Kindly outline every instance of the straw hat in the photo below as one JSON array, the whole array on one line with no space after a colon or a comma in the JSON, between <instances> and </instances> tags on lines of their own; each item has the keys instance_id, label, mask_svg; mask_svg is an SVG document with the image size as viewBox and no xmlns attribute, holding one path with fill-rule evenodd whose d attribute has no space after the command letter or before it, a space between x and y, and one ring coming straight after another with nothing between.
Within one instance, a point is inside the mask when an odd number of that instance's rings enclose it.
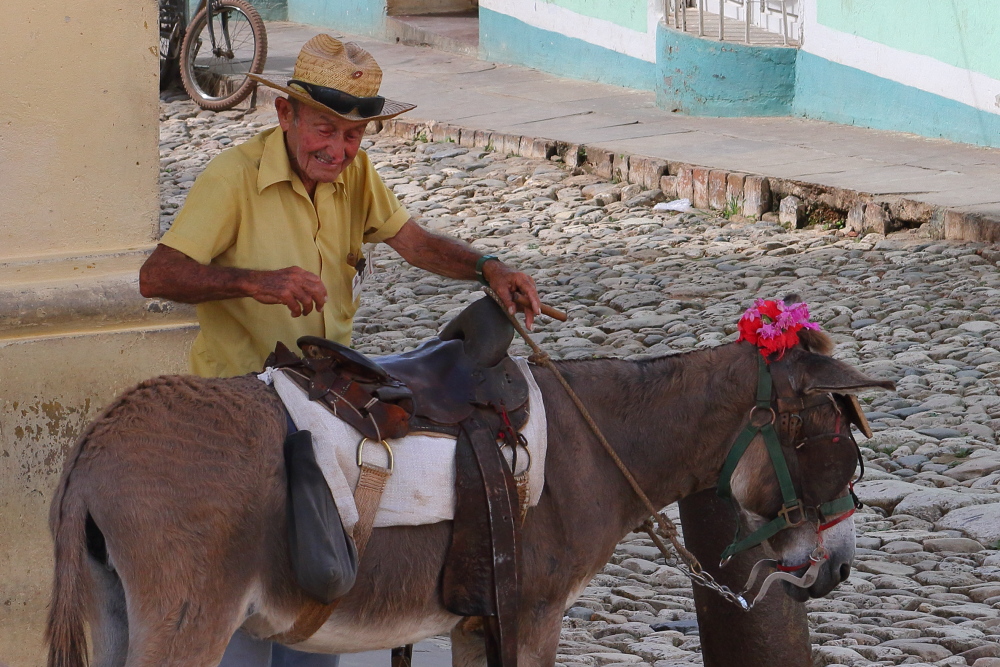
<instances>
[{"instance_id":1,"label":"straw hat","mask_svg":"<svg viewBox=\"0 0 1000 667\"><path fill-rule=\"evenodd\" d=\"M368 98L377 96L382 77L382 71L371 54L353 42L344 43L326 34L319 34L304 44L297 58L291 79L286 86L254 73L247 76L264 85L281 91L289 96L321 111L352 121L367 121L388 119L413 109L416 105L386 99L379 115L363 116L354 108L345 113L339 112L313 98L307 90L294 81L339 91L355 97Z\"/></svg>"}]
</instances>

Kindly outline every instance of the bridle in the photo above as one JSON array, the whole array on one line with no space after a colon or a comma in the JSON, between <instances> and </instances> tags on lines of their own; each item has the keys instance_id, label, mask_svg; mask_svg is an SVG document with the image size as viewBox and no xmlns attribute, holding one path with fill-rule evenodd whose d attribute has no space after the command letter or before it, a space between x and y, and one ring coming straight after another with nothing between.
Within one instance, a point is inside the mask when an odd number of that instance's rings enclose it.
<instances>
[{"instance_id":1,"label":"bridle","mask_svg":"<svg viewBox=\"0 0 1000 667\"><path fill-rule=\"evenodd\" d=\"M845 433L840 431L843 414L833 395L828 393L806 396L798 396L793 388L789 372L779 360L768 364L762 356L758 356L758 381L755 406L751 410L748 424L736 438L720 472L717 490L718 496L732 501L732 476L751 442L760 434L763 440L778 482L783 503L776 517L747 536L740 538L738 529L733 541L721 554L722 566L736 554L761 544L783 530L811 523L816 526L819 545L810 558L811 565L826 559L827 555L821 541L822 532L849 518L861 505L852 488L857 479L848 482L848 494L814 505L808 505L798 497L785 453L786 449L796 450L823 438L838 444L845 437L853 444L863 473L863 459L849 427ZM838 413L835 431L799 438L803 421L800 413L823 406L829 407L832 403ZM788 566L777 564L778 569L788 572L800 569L806 565ZM778 433L779 429L784 436L784 446ZM753 584L753 574L747 587Z\"/></svg>"}]
</instances>

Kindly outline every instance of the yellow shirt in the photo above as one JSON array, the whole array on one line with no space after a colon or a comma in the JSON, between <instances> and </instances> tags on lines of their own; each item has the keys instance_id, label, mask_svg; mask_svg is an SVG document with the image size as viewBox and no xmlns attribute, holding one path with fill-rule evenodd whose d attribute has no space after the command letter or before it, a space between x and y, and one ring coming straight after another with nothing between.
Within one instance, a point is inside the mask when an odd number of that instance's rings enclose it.
<instances>
[{"instance_id":1,"label":"yellow shirt","mask_svg":"<svg viewBox=\"0 0 1000 667\"><path fill-rule=\"evenodd\" d=\"M356 274L354 266L362 251L362 243L383 241L394 236L410 217L391 191L385 186L362 150L334 183L318 183L312 200L289 162L281 128L265 130L242 145L227 150L213 159L195 182L180 213L160 242L204 264L272 271L296 265L319 276L329 292L324 311L293 318L285 305L264 305L249 297L206 302L196 306L201 329L191 351L191 370L198 375L225 377L259 370L278 340L295 351L298 337L313 334L349 345L356 303L352 296L352 282Z\"/></svg>"}]
</instances>

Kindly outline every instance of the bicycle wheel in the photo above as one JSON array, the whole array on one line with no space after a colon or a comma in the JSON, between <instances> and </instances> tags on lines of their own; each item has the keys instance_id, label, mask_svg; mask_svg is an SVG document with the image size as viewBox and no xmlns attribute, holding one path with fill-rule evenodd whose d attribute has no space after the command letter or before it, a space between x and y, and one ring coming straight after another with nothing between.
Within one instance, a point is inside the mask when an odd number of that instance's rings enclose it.
<instances>
[{"instance_id":1,"label":"bicycle wheel","mask_svg":"<svg viewBox=\"0 0 1000 667\"><path fill-rule=\"evenodd\" d=\"M215 48L213 49L206 8L199 11L191 22L185 35L181 50L180 65L183 86L192 99L202 108L217 111L231 108L247 97L253 89L254 82L248 78L247 73L262 73L266 59L267 45L265 26L258 12L245 0L215 0L213 12L213 26L215 37Z\"/></svg>"},{"instance_id":2,"label":"bicycle wheel","mask_svg":"<svg viewBox=\"0 0 1000 667\"><path fill-rule=\"evenodd\" d=\"M160 91L164 90L179 76L179 60L181 43L184 35L185 25L184 27L185 13L183 0L160 0L159 5L160 63L159 78Z\"/></svg>"}]
</instances>

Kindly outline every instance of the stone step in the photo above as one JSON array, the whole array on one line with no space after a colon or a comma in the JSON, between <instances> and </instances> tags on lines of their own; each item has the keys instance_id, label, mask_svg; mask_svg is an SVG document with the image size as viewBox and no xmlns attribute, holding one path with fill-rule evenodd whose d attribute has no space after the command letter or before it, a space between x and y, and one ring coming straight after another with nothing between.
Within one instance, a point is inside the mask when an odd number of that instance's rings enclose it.
<instances>
[{"instance_id":1,"label":"stone step","mask_svg":"<svg viewBox=\"0 0 1000 667\"><path fill-rule=\"evenodd\" d=\"M452 14L405 16L389 16L386 22L389 39L394 39L400 43L413 46L427 46L440 50L474 57L478 57L479 47L479 23L477 11Z\"/></svg>"}]
</instances>

